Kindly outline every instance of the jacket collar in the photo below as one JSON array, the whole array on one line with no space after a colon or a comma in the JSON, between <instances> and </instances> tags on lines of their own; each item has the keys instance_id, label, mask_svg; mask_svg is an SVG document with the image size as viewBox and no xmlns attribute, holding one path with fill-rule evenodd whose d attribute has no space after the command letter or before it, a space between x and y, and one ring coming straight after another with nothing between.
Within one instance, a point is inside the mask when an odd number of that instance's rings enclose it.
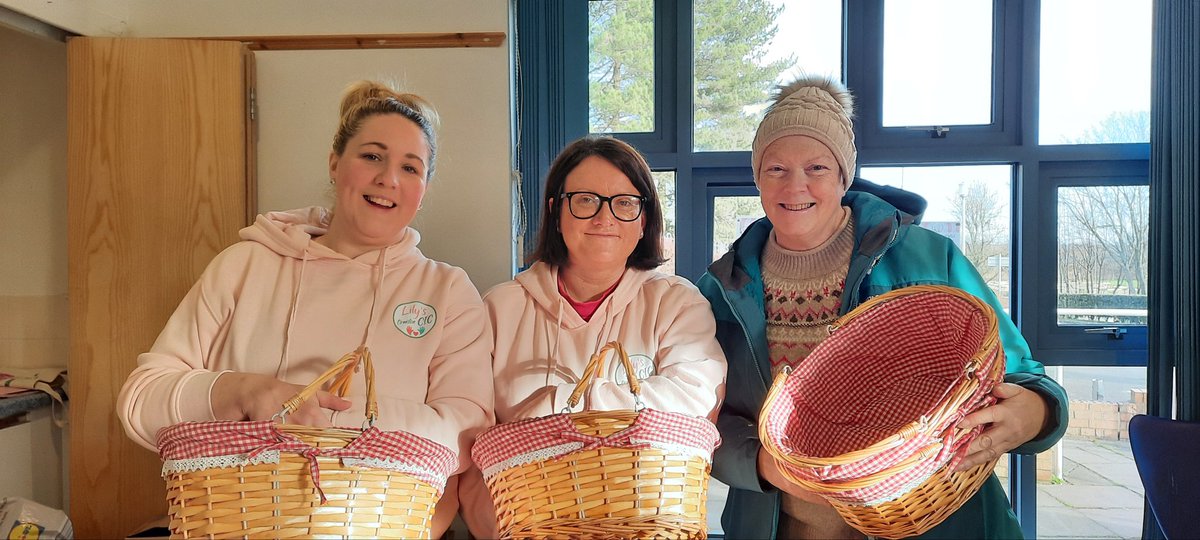
<instances>
[{"instance_id":1,"label":"jacket collar","mask_svg":"<svg viewBox=\"0 0 1200 540\"><path fill-rule=\"evenodd\" d=\"M850 207L855 225L855 254L873 258L883 252L894 239L895 232L900 226L916 223L916 217L900 210L888 202L868 192L850 191L843 197L842 204ZM728 290L741 289L761 275L760 261L762 251L774 226L766 217L754 221L734 243L726 254L709 266L708 270Z\"/></svg>"}]
</instances>

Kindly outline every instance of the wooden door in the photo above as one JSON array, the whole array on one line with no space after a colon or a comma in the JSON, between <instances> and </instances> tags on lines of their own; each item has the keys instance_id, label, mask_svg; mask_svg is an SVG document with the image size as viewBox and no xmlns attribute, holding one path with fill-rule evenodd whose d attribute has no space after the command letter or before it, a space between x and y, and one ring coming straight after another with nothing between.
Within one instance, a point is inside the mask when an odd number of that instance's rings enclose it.
<instances>
[{"instance_id":1,"label":"wooden door","mask_svg":"<svg viewBox=\"0 0 1200 540\"><path fill-rule=\"evenodd\" d=\"M253 129L249 113L253 82L253 57L240 42L160 39L80 38L68 42L68 285L70 324L69 512L78 538L122 538L148 520L167 514L158 455L130 441L114 413L116 396L140 353L148 350L173 310L216 252L237 240L237 230L247 224L254 212Z\"/></svg>"}]
</instances>

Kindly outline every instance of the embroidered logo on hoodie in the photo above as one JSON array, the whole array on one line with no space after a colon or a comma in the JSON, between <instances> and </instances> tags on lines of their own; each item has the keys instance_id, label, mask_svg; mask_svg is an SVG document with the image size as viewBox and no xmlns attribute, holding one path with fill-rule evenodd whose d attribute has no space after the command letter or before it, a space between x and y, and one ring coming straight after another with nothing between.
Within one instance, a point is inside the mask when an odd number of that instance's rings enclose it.
<instances>
[{"instance_id":1,"label":"embroidered logo on hoodie","mask_svg":"<svg viewBox=\"0 0 1200 540\"><path fill-rule=\"evenodd\" d=\"M635 378L640 381L644 381L654 374L654 362L649 356L642 354L631 354L629 358L634 370ZM615 377L615 381L621 385L628 385L628 379L624 365L619 362L616 364Z\"/></svg>"},{"instance_id":2,"label":"embroidered logo on hoodie","mask_svg":"<svg viewBox=\"0 0 1200 540\"><path fill-rule=\"evenodd\" d=\"M399 304L393 312L393 320L396 327L404 334L413 338L419 338L424 336L437 324L437 312L432 306L416 301Z\"/></svg>"}]
</instances>

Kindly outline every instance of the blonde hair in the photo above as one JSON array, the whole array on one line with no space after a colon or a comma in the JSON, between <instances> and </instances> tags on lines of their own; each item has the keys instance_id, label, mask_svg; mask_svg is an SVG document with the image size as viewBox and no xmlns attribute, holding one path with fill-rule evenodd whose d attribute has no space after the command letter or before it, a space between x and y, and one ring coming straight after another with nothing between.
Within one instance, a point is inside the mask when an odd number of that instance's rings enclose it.
<instances>
[{"instance_id":1,"label":"blonde hair","mask_svg":"<svg viewBox=\"0 0 1200 540\"><path fill-rule=\"evenodd\" d=\"M398 114L410 120L421 129L429 149L429 161L427 168L426 180L432 179L435 167L436 147L436 133L439 123L439 116L432 104L415 94L397 92L388 86L379 82L364 80L350 84L343 93L340 108L341 112L339 125L333 140L333 150L338 156L342 155L349 140L358 133L363 121L372 116L383 114Z\"/></svg>"}]
</instances>

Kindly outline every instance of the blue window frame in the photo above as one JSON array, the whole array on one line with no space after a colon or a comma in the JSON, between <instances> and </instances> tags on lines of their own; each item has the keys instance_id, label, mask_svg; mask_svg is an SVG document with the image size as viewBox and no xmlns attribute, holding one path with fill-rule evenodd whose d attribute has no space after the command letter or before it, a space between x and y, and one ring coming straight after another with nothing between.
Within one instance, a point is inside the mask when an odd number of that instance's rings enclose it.
<instances>
[{"instance_id":1,"label":"blue window frame","mask_svg":"<svg viewBox=\"0 0 1200 540\"><path fill-rule=\"evenodd\" d=\"M1148 214L1148 167L1145 161L1110 160L1106 161L1044 162L1039 164L1038 205L1034 212L1038 239L1035 260L1038 268L1051 270L1040 274L1055 279L1043 279L1029 284L1028 288L1035 292L1031 301L1039 303L1034 310L1038 334L1035 354L1042 362L1053 365L1124 366L1145 366L1147 358L1147 335L1144 316L1129 315L1108 321L1085 323L1061 323L1061 301L1056 302L1060 294L1058 285L1063 280L1057 259L1064 243L1062 221L1064 217L1062 198L1066 191L1091 190L1105 190L1101 196L1117 192L1129 193L1131 189L1145 194ZM1125 207L1124 202L1110 196L1107 206L1120 212L1139 212L1138 208ZM1148 224L1146 229L1127 228L1117 233L1128 236L1140 233L1146 240L1144 247L1148 247ZM1141 311L1145 311L1145 295L1142 291ZM1104 260L1112 259L1100 248ZM1105 229L1110 224L1097 224Z\"/></svg>"}]
</instances>

